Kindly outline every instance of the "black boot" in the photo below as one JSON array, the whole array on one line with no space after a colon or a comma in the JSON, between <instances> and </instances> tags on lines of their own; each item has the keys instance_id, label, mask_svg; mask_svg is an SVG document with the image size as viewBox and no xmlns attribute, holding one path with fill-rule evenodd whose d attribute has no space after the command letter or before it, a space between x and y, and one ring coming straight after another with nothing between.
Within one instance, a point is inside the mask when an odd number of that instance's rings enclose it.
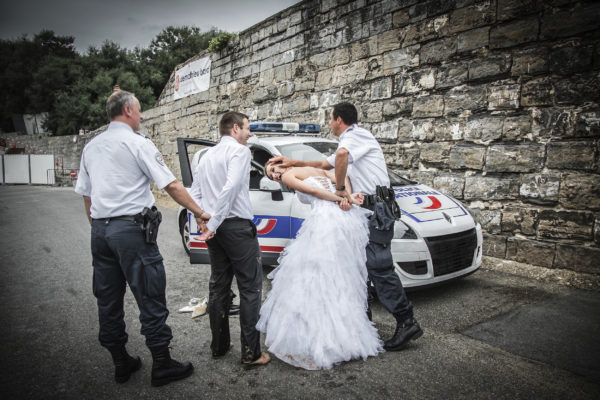
<instances>
[{"instance_id":1,"label":"black boot","mask_svg":"<svg viewBox=\"0 0 600 400\"><path fill-rule=\"evenodd\" d=\"M151 377L151 386L161 386L177 380L183 379L190 376L193 371L193 365L189 362L181 363L175 360L171 359L168 346L157 348L151 348L153 363Z\"/></svg>"},{"instance_id":2,"label":"black boot","mask_svg":"<svg viewBox=\"0 0 600 400\"><path fill-rule=\"evenodd\" d=\"M141 360L138 356L132 357L128 354L126 349L124 345L107 349L110 351L115 367L115 381L118 383L123 383L129 380L132 373L140 369L141 365Z\"/></svg>"},{"instance_id":3,"label":"black boot","mask_svg":"<svg viewBox=\"0 0 600 400\"><path fill-rule=\"evenodd\" d=\"M413 317L409 317L411 318L406 319L401 323L397 322L396 330L392 338L384 342L384 349L388 351L398 351L404 349L410 340L415 340L422 336L423 332L418 323Z\"/></svg>"}]
</instances>

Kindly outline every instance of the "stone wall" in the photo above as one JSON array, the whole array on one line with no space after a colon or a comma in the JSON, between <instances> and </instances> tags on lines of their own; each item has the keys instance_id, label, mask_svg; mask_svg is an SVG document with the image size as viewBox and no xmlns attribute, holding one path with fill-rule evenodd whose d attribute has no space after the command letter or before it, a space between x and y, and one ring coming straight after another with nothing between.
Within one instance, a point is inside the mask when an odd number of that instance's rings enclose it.
<instances>
[{"instance_id":1,"label":"stone wall","mask_svg":"<svg viewBox=\"0 0 600 400\"><path fill-rule=\"evenodd\" d=\"M301 2L241 33L230 47L212 56L211 86L209 90L174 102L172 81L167 85L157 107L145 112L147 133L159 144L171 167L178 172L175 137L194 136L215 139L218 116L230 109L240 110L256 120L318 121L326 135L329 107L339 101L350 101L358 105L360 124L370 129L383 145L390 168L455 196L474 210L485 231L485 255L540 266L600 274L600 162L600 4L592 1L540 0L326 1Z\"/></svg>"}]
</instances>

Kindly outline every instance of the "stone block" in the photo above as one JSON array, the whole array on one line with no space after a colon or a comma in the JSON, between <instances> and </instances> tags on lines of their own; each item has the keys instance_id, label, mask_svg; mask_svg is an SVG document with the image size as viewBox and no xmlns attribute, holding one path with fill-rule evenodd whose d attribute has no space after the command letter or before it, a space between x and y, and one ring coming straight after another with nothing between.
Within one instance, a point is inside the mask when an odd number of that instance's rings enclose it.
<instances>
[{"instance_id":1,"label":"stone block","mask_svg":"<svg viewBox=\"0 0 600 400\"><path fill-rule=\"evenodd\" d=\"M463 111L468 110L473 111L486 109L487 105L487 89L483 86L472 86L462 85L450 89L444 96L444 102L445 106L444 111L444 115L457 115L462 113Z\"/></svg>"},{"instance_id":2,"label":"stone block","mask_svg":"<svg viewBox=\"0 0 600 400\"><path fill-rule=\"evenodd\" d=\"M519 233L532 236L536 234L537 219L539 214L539 210L534 209L523 206L516 206L508 205L503 208L502 213L502 231L512 233L512 234Z\"/></svg>"},{"instance_id":3,"label":"stone block","mask_svg":"<svg viewBox=\"0 0 600 400\"><path fill-rule=\"evenodd\" d=\"M270 100L277 98L278 94L278 90L277 86L269 86L267 87L259 87L253 92L252 96L252 100L255 104L259 104L264 102Z\"/></svg>"},{"instance_id":4,"label":"stone block","mask_svg":"<svg viewBox=\"0 0 600 400\"><path fill-rule=\"evenodd\" d=\"M350 53L352 61L372 56L379 54L378 49L378 42L377 37L371 37L357 42L353 42L350 47Z\"/></svg>"},{"instance_id":5,"label":"stone block","mask_svg":"<svg viewBox=\"0 0 600 400\"><path fill-rule=\"evenodd\" d=\"M593 141L587 140L582 141L573 141L551 142L547 144L547 154L546 167L554 169L590 170L594 169L595 150Z\"/></svg>"},{"instance_id":6,"label":"stone block","mask_svg":"<svg viewBox=\"0 0 600 400\"><path fill-rule=\"evenodd\" d=\"M436 141L443 141L452 140L454 141L463 139L464 124L462 120L454 120L446 118L442 118L435 121L434 128L434 136Z\"/></svg>"},{"instance_id":7,"label":"stone block","mask_svg":"<svg viewBox=\"0 0 600 400\"><path fill-rule=\"evenodd\" d=\"M600 77L598 74L590 73L591 74L578 75L568 78L560 80L554 82L555 98L557 104L574 105L579 105L590 102L596 102L600 101Z\"/></svg>"},{"instance_id":8,"label":"stone block","mask_svg":"<svg viewBox=\"0 0 600 400\"><path fill-rule=\"evenodd\" d=\"M526 19L521 19L493 27L490 31L490 48L493 49L510 47L537 40L539 25L538 17L534 16Z\"/></svg>"},{"instance_id":9,"label":"stone block","mask_svg":"<svg viewBox=\"0 0 600 400\"><path fill-rule=\"evenodd\" d=\"M536 0L498 0L497 9L497 20L502 21L520 17L536 12L538 9Z\"/></svg>"},{"instance_id":10,"label":"stone block","mask_svg":"<svg viewBox=\"0 0 600 400\"><path fill-rule=\"evenodd\" d=\"M474 5L454 10L450 14L449 21L444 27L442 31L443 34L451 34L461 32L488 25L494 22L495 14L495 8L493 5L493 1L487 0Z\"/></svg>"},{"instance_id":11,"label":"stone block","mask_svg":"<svg viewBox=\"0 0 600 400\"><path fill-rule=\"evenodd\" d=\"M412 116L415 118L420 118L439 117L443 115L444 107L444 97L441 95L431 95L429 96L422 96L414 98L413 105L413 109Z\"/></svg>"},{"instance_id":12,"label":"stone block","mask_svg":"<svg viewBox=\"0 0 600 400\"><path fill-rule=\"evenodd\" d=\"M360 106L358 112L359 116L358 120L362 122L382 122L382 102L376 102L374 103L368 103Z\"/></svg>"},{"instance_id":13,"label":"stone block","mask_svg":"<svg viewBox=\"0 0 600 400\"><path fill-rule=\"evenodd\" d=\"M398 139L400 142L404 142L408 141L409 142L413 140L413 134L414 126L410 119L402 118L398 120Z\"/></svg>"},{"instance_id":14,"label":"stone block","mask_svg":"<svg viewBox=\"0 0 600 400\"><path fill-rule=\"evenodd\" d=\"M396 160L393 160L391 164L396 167L407 169L418 169L419 157L419 149L416 147L403 147L399 148ZM387 164L390 165L390 163Z\"/></svg>"},{"instance_id":15,"label":"stone block","mask_svg":"<svg viewBox=\"0 0 600 400\"><path fill-rule=\"evenodd\" d=\"M362 37L373 36L389 30L392 28L393 24L392 14L388 13L382 14L384 15L377 16L370 20L368 25L369 29L366 35Z\"/></svg>"},{"instance_id":16,"label":"stone block","mask_svg":"<svg viewBox=\"0 0 600 400\"><path fill-rule=\"evenodd\" d=\"M412 140L423 141L433 141L434 137L434 119L417 119L413 120L412 129Z\"/></svg>"},{"instance_id":17,"label":"stone block","mask_svg":"<svg viewBox=\"0 0 600 400\"><path fill-rule=\"evenodd\" d=\"M461 53L487 47L489 43L489 27L483 27L463 32L457 35L457 52Z\"/></svg>"},{"instance_id":18,"label":"stone block","mask_svg":"<svg viewBox=\"0 0 600 400\"><path fill-rule=\"evenodd\" d=\"M486 150L487 147L475 145L456 145L451 150L448 162L451 169L470 169L481 170L483 169Z\"/></svg>"},{"instance_id":19,"label":"stone block","mask_svg":"<svg viewBox=\"0 0 600 400\"><path fill-rule=\"evenodd\" d=\"M512 142L526 140L532 140L532 123L531 116L526 114L527 115L522 115L510 116L505 118L503 126L502 139L505 141L510 141Z\"/></svg>"},{"instance_id":20,"label":"stone block","mask_svg":"<svg viewBox=\"0 0 600 400\"><path fill-rule=\"evenodd\" d=\"M489 172L532 172L543 168L545 152L545 146L542 144L500 144L493 145L488 148L486 160L485 170Z\"/></svg>"},{"instance_id":21,"label":"stone block","mask_svg":"<svg viewBox=\"0 0 600 400\"><path fill-rule=\"evenodd\" d=\"M449 142L436 142L432 143L422 143L420 146L420 161L424 163L441 165L445 167L447 164L453 144Z\"/></svg>"},{"instance_id":22,"label":"stone block","mask_svg":"<svg viewBox=\"0 0 600 400\"><path fill-rule=\"evenodd\" d=\"M469 64L469 80L488 79L500 76L510 70L511 62L511 56L508 54L502 55L490 56L486 58L479 58L472 60Z\"/></svg>"},{"instance_id":23,"label":"stone block","mask_svg":"<svg viewBox=\"0 0 600 400\"><path fill-rule=\"evenodd\" d=\"M328 66L332 67L335 66L349 63L351 58L350 53L350 48L346 47L342 47L344 48L335 49L326 53L328 54L329 62Z\"/></svg>"},{"instance_id":24,"label":"stone block","mask_svg":"<svg viewBox=\"0 0 600 400\"><path fill-rule=\"evenodd\" d=\"M419 56L418 52L420 46L414 45L405 48L384 53L383 62L383 70L385 74L392 74L400 71L404 67L414 67L419 65Z\"/></svg>"},{"instance_id":25,"label":"stone block","mask_svg":"<svg viewBox=\"0 0 600 400\"><path fill-rule=\"evenodd\" d=\"M283 98L291 96L295 91L295 83L292 81L285 81L287 82L283 82L278 85L278 96L279 98Z\"/></svg>"},{"instance_id":26,"label":"stone block","mask_svg":"<svg viewBox=\"0 0 600 400\"><path fill-rule=\"evenodd\" d=\"M388 100L383 103L383 116L386 117L401 115L408 115L412 114L413 101L413 97L396 97Z\"/></svg>"},{"instance_id":27,"label":"stone block","mask_svg":"<svg viewBox=\"0 0 600 400\"><path fill-rule=\"evenodd\" d=\"M499 258L506 258L506 246L507 237L493 234L483 233L483 245L482 252L484 256L494 257Z\"/></svg>"},{"instance_id":28,"label":"stone block","mask_svg":"<svg viewBox=\"0 0 600 400\"><path fill-rule=\"evenodd\" d=\"M392 78L385 78L372 82L371 85L370 96L371 100L378 100L390 98L392 94Z\"/></svg>"},{"instance_id":29,"label":"stone block","mask_svg":"<svg viewBox=\"0 0 600 400\"><path fill-rule=\"evenodd\" d=\"M562 178L559 201L561 206L568 209L573 209L600 210L600 175L596 174L564 174Z\"/></svg>"},{"instance_id":30,"label":"stone block","mask_svg":"<svg viewBox=\"0 0 600 400\"><path fill-rule=\"evenodd\" d=\"M574 136L579 137L600 137L600 110L575 110L575 123Z\"/></svg>"},{"instance_id":31,"label":"stone block","mask_svg":"<svg viewBox=\"0 0 600 400\"><path fill-rule=\"evenodd\" d=\"M549 268L553 266L555 255L555 249L556 245L552 243L513 237L509 237L507 240L507 246L506 259L513 260L522 263L531 264Z\"/></svg>"},{"instance_id":32,"label":"stone block","mask_svg":"<svg viewBox=\"0 0 600 400\"><path fill-rule=\"evenodd\" d=\"M368 72L367 70L366 80L370 80L382 77L384 76L383 69L383 56L376 56L368 59L367 66Z\"/></svg>"},{"instance_id":33,"label":"stone block","mask_svg":"<svg viewBox=\"0 0 600 400\"><path fill-rule=\"evenodd\" d=\"M432 89L435 85L435 69L425 68L427 69L421 69L410 73L402 74L397 74L394 78L394 86L393 93L395 96L415 93L425 90Z\"/></svg>"},{"instance_id":34,"label":"stone block","mask_svg":"<svg viewBox=\"0 0 600 400\"><path fill-rule=\"evenodd\" d=\"M594 241L596 245L600 245L600 217L596 217L594 225Z\"/></svg>"},{"instance_id":35,"label":"stone block","mask_svg":"<svg viewBox=\"0 0 600 400\"><path fill-rule=\"evenodd\" d=\"M565 138L574 136L575 129L576 113L572 110L567 108L551 107L549 108L533 108L531 113L532 117L532 133L534 138L546 138L550 137L557 138Z\"/></svg>"},{"instance_id":36,"label":"stone block","mask_svg":"<svg viewBox=\"0 0 600 400\"><path fill-rule=\"evenodd\" d=\"M454 174L443 174L435 177L433 181L433 187L441 192L449 195L455 198L459 199L463 199L463 194L465 183L465 179L462 175Z\"/></svg>"},{"instance_id":37,"label":"stone block","mask_svg":"<svg viewBox=\"0 0 600 400\"><path fill-rule=\"evenodd\" d=\"M574 271L598 275L600 273L600 269L598 261L600 258L600 247L582 246L559 243L557 246L557 251L554 266L556 268L560 268L569 269Z\"/></svg>"},{"instance_id":38,"label":"stone block","mask_svg":"<svg viewBox=\"0 0 600 400\"><path fill-rule=\"evenodd\" d=\"M287 116L294 115L300 113L307 112L310 107L310 97L307 95L301 95L303 96L298 96L282 103L281 112L283 116Z\"/></svg>"},{"instance_id":39,"label":"stone block","mask_svg":"<svg viewBox=\"0 0 600 400\"><path fill-rule=\"evenodd\" d=\"M537 234L539 238L554 239L582 240L593 241L593 232L594 216L591 212L577 211L562 211L553 209L551 210L542 210L539 215L538 232Z\"/></svg>"},{"instance_id":40,"label":"stone block","mask_svg":"<svg viewBox=\"0 0 600 400\"><path fill-rule=\"evenodd\" d=\"M371 132L378 141L389 143L392 142L396 142L398 139L398 132L399 124L398 120L385 121L387 122L371 124Z\"/></svg>"},{"instance_id":41,"label":"stone block","mask_svg":"<svg viewBox=\"0 0 600 400\"><path fill-rule=\"evenodd\" d=\"M497 234L501 233L501 211L497 210L483 209L478 212L476 216L478 222L481 224L482 230L489 234Z\"/></svg>"},{"instance_id":42,"label":"stone block","mask_svg":"<svg viewBox=\"0 0 600 400\"><path fill-rule=\"evenodd\" d=\"M485 201L496 200L515 199L518 191L518 184L514 179L485 176L471 176L466 178L464 196L465 199L470 200L481 200Z\"/></svg>"},{"instance_id":43,"label":"stone block","mask_svg":"<svg viewBox=\"0 0 600 400\"><path fill-rule=\"evenodd\" d=\"M581 33L598 29L598 22L600 19L600 4L595 2L585 4L580 7L554 12L549 12L542 15L540 31L540 39L544 40L565 37L575 36Z\"/></svg>"},{"instance_id":44,"label":"stone block","mask_svg":"<svg viewBox=\"0 0 600 400\"><path fill-rule=\"evenodd\" d=\"M551 78L544 77L542 78L534 79L523 84L521 91L521 106L532 106L553 105L553 87Z\"/></svg>"},{"instance_id":45,"label":"stone block","mask_svg":"<svg viewBox=\"0 0 600 400\"><path fill-rule=\"evenodd\" d=\"M493 85L488 88L488 110L494 110L517 109L519 108L520 84L503 84L499 85Z\"/></svg>"},{"instance_id":46,"label":"stone block","mask_svg":"<svg viewBox=\"0 0 600 400\"><path fill-rule=\"evenodd\" d=\"M316 84L316 89L325 90L330 88L331 86L332 79L333 75L333 69L328 69L326 70L320 71L317 73Z\"/></svg>"},{"instance_id":47,"label":"stone block","mask_svg":"<svg viewBox=\"0 0 600 400\"><path fill-rule=\"evenodd\" d=\"M330 83L331 86L341 86L347 84L354 84L361 81L365 78L367 69L367 60L359 60L345 65L336 66L333 73L332 80Z\"/></svg>"},{"instance_id":48,"label":"stone block","mask_svg":"<svg viewBox=\"0 0 600 400\"><path fill-rule=\"evenodd\" d=\"M421 65L429 63L430 64L435 64L449 59L457 52L457 41L456 37L448 37L436 41L430 42L422 46L420 50L420 61Z\"/></svg>"},{"instance_id":49,"label":"stone block","mask_svg":"<svg viewBox=\"0 0 600 400\"><path fill-rule=\"evenodd\" d=\"M408 46L420 43L446 35L440 32L445 31L449 20L447 15L442 16L410 24L405 28L403 45Z\"/></svg>"},{"instance_id":50,"label":"stone block","mask_svg":"<svg viewBox=\"0 0 600 400\"><path fill-rule=\"evenodd\" d=\"M410 20L410 17L407 10L400 10L393 13L392 18L393 26L396 27L403 27L409 24ZM386 3L390 3L392 2L388 2Z\"/></svg>"},{"instance_id":51,"label":"stone block","mask_svg":"<svg viewBox=\"0 0 600 400\"><path fill-rule=\"evenodd\" d=\"M561 175L559 174L537 173L539 174L527 174L521 176L521 183L519 193L523 200L537 204L555 204L558 200L559 191L561 179Z\"/></svg>"},{"instance_id":52,"label":"stone block","mask_svg":"<svg viewBox=\"0 0 600 400\"><path fill-rule=\"evenodd\" d=\"M464 140L469 141L487 143L501 138L503 127L504 117L500 116L492 116L484 115L471 118L466 123L464 134Z\"/></svg>"},{"instance_id":53,"label":"stone block","mask_svg":"<svg viewBox=\"0 0 600 400\"><path fill-rule=\"evenodd\" d=\"M377 46L376 50L378 54L382 54L389 51L400 49L402 44L401 38L402 30L398 29L392 29L375 36ZM375 55L373 53L368 55ZM391 1L386 3L392 3Z\"/></svg>"},{"instance_id":54,"label":"stone block","mask_svg":"<svg viewBox=\"0 0 600 400\"><path fill-rule=\"evenodd\" d=\"M511 71L511 76L529 75L533 75L547 73L549 67L548 62L549 54L547 49L537 47L532 49L520 50L516 50L513 54L513 61Z\"/></svg>"},{"instance_id":55,"label":"stone block","mask_svg":"<svg viewBox=\"0 0 600 400\"><path fill-rule=\"evenodd\" d=\"M578 42L570 42L559 47L558 46L552 49L549 56L549 70L551 73L568 76L578 73L590 70L594 64L592 63L594 48L592 45L583 46Z\"/></svg>"},{"instance_id":56,"label":"stone block","mask_svg":"<svg viewBox=\"0 0 600 400\"><path fill-rule=\"evenodd\" d=\"M461 61L463 62L451 63L445 64L439 67L436 77L436 88L440 89L457 86L462 84L467 81L469 77L468 73L469 71L469 66L467 61Z\"/></svg>"}]
</instances>

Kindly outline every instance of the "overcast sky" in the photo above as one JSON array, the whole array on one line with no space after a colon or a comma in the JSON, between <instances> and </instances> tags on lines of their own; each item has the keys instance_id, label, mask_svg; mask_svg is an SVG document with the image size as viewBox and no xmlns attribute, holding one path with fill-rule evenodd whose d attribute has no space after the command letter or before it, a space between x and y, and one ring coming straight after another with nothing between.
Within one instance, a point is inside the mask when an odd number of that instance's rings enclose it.
<instances>
[{"instance_id":1,"label":"overcast sky","mask_svg":"<svg viewBox=\"0 0 600 400\"><path fill-rule=\"evenodd\" d=\"M214 27L221 30L237 33L300 1L301 0L11 0L2 0L0 7L0 39L15 39L26 33L30 39L42 29L52 30L59 36L75 36L75 46L79 52L85 52L89 46L100 47L105 40L110 40L132 50L135 46L148 47L152 39L164 28L170 25L177 26L197 26L204 32Z\"/></svg>"}]
</instances>

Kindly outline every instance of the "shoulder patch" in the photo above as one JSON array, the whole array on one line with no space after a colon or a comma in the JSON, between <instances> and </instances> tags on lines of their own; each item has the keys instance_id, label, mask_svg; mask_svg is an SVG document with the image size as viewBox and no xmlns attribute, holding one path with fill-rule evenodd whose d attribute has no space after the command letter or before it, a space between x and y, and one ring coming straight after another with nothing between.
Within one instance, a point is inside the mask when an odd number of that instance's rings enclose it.
<instances>
[{"instance_id":1,"label":"shoulder patch","mask_svg":"<svg viewBox=\"0 0 600 400\"><path fill-rule=\"evenodd\" d=\"M165 166L164 160L163 157L160 152L156 152L155 157L156 160L160 165Z\"/></svg>"}]
</instances>

